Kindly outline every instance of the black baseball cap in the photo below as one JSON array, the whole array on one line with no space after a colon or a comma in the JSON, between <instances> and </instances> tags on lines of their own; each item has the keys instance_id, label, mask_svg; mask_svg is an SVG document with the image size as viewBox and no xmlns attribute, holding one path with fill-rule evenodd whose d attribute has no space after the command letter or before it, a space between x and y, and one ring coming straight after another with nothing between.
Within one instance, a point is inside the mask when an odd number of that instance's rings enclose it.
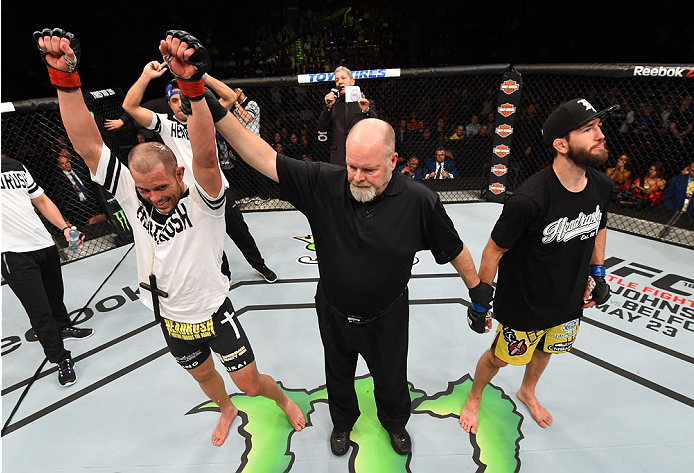
<instances>
[{"instance_id":1,"label":"black baseball cap","mask_svg":"<svg viewBox=\"0 0 694 473\"><path fill-rule=\"evenodd\" d=\"M610 114L619 109L619 105L613 105L599 112L584 98L575 98L563 103L555 110L550 115L544 123L542 128L543 140L544 144L550 149L555 139L563 137L572 131L579 128L588 122L596 118L601 118Z\"/></svg>"}]
</instances>

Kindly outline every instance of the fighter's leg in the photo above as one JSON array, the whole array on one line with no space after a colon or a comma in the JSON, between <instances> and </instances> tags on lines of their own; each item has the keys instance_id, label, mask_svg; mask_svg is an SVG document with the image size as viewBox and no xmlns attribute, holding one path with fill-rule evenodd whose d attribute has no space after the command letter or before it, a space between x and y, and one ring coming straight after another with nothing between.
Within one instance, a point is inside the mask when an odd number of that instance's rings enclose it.
<instances>
[{"instance_id":1,"label":"fighter's leg","mask_svg":"<svg viewBox=\"0 0 694 473\"><path fill-rule=\"evenodd\" d=\"M524 403L530 411L532 416L539 425L544 428L552 425L553 419L551 414L540 404L535 395L535 388L550 359L551 355L540 350L535 350L531 361L527 364L521 386L517 394L518 399Z\"/></svg>"},{"instance_id":2,"label":"fighter's leg","mask_svg":"<svg viewBox=\"0 0 694 473\"><path fill-rule=\"evenodd\" d=\"M212 441L213 445L218 446L222 445L226 439L232 422L238 413L238 409L234 405L230 399L226 391L223 379L219 372L215 369L213 359L208 353L207 359L200 365L188 370L188 371L198 383L204 393L220 408L221 414L219 421L212 435Z\"/></svg>"},{"instance_id":3,"label":"fighter's leg","mask_svg":"<svg viewBox=\"0 0 694 473\"><path fill-rule=\"evenodd\" d=\"M459 418L459 422L465 431L473 434L477 433L479 422L478 412L484 389L498 372L500 368L508 364L494 355L495 341L490 349L482 354L476 368L472 386L469 392Z\"/></svg>"},{"instance_id":4,"label":"fighter's leg","mask_svg":"<svg viewBox=\"0 0 694 473\"><path fill-rule=\"evenodd\" d=\"M236 315L230 300L226 299L222 306L213 316L216 336L208 340L207 344L218 356L238 388L249 396L263 396L275 401L287 416L291 424L297 431L302 429L305 425L305 419L303 413L298 406L285 395L272 377L258 372L253 351L249 341Z\"/></svg>"},{"instance_id":5,"label":"fighter's leg","mask_svg":"<svg viewBox=\"0 0 694 473\"><path fill-rule=\"evenodd\" d=\"M302 430L305 426L305 419L302 411L279 387L275 380L268 375L259 373L257 369L256 362L252 361L241 369L229 372L232 380L241 391L250 396L262 396L273 400L284 412L293 428L297 431Z\"/></svg>"}]
</instances>

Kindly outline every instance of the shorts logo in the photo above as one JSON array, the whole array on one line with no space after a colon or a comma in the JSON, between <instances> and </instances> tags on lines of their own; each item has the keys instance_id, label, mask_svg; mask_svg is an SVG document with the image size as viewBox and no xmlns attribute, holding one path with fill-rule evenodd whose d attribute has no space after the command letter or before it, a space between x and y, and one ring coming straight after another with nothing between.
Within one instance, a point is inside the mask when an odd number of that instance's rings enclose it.
<instances>
[{"instance_id":1,"label":"shorts logo","mask_svg":"<svg viewBox=\"0 0 694 473\"><path fill-rule=\"evenodd\" d=\"M174 357L177 362L180 363L186 363L192 360L203 354L201 350L198 350L190 354L180 357Z\"/></svg>"},{"instance_id":2,"label":"shorts logo","mask_svg":"<svg viewBox=\"0 0 694 473\"><path fill-rule=\"evenodd\" d=\"M507 343L509 356L522 356L527 352L528 348L527 344L525 339L518 339L515 332L513 330L503 326L502 332L504 339Z\"/></svg>"},{"instance_id":3,"label":"shorts logo","mask_svg":"<svg viewBox=\"0 0 694 473\"><path fill-rule=\"evenodd\" d=\"M547 349L551 351L562 352L569 351L573 345L574 339L571 340L554 344L548 346Z\"/></svg>"},{"instance_id":4,"label":"shorts logo","mask_svg":"<svg viewBox=\"0 0 694 473\"><path fill-rule=\"evenodd\" d=\"M573 332L576 328L578 324L577 318L564 324L561 329L563 332L568 333Z\"/></svg>"}]
</instances>

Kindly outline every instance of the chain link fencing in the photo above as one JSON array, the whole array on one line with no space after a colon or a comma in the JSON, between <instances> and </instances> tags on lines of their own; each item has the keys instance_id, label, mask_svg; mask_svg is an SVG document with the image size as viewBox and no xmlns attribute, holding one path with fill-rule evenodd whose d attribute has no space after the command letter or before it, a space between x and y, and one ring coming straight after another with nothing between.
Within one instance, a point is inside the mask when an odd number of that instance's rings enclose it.
<instances>
[{"instance_id":1,"label":"chain link fencing","mask_svg":"<svg viewBox=\"0 0 694 473\"><path fill-rule=\"evenodd\" d=\"M438 192L443 202L503 201L527 177L550 164L550 157L541 142L541 125L551 111L567 99L584 96L599 110L616 102L622 110L604 121L603 129L612 155L602 170L611 172L616 182L629 174L615 191L608 224L610 228L694 248L694 221L692 214L666 208L642 189L655 182L648 174L650 166L656 166L665 185L694 160L691 133L681 139L673 133L673 122L680 131L693 122L691 100L694 90L694 79L684 77L693 67L646 67L631 65L555 66L499 64L495 65L422 69L352 71L365 97L374 101L378 117L390 123L396 132L396 150L399 156L397 172L406 166L425 185ZM61 250L64 263L133 241L128 223L114 199L89 180L83 161L72 149L60 120L56 99L39 99L2 105L2 153L23 162L70 222L76 224L89 238L78 253L68 252L61 233L45 222ZM318 131L318 119L324 108L325 96L334 85L334 73L224 80L231 88L239 88L260 107L260 136L280 152L292 158L310 161L328 161L333 140L345 138ZM279 199L278 186L238 158L231 145L218 137L221 164L242 211L292 209L291 205ZM104 120L122 117L123 90L116 88L84 94L106 144L123 160L139 139L157 139L145 130L129 126L107 131ZM446 179L421 178L435 159L437 148L442 150L457 176ZM87 190L87 196L75 185L66 185L59 162L69 160ZM616 161L623 153L628 157L625 170Z\"/></svg>"}]
</instances>

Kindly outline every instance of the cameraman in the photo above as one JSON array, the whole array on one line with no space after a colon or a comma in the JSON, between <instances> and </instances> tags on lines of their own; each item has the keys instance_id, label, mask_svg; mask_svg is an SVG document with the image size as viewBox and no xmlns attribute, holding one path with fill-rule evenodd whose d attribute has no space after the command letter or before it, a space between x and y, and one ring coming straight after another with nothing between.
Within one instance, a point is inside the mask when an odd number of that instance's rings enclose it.
<instances>
[{"instance_id":1,"label":"cameraman","mask_svg":"<svg viewBox=\"0 0 694 473\"><path fill-rule=\"evenodd\" d=\"M318 132L325 132L330 131L331 140L330 163L345 167L346 141L348 133L357 122L365 118L378 118L374 101L366 99L363 93L357 102L345 102L345 87L354 85L355 81L350 70L342 65L335 69L335 80L336 88L332 89L324 98L325 105L318 119Z\"/></svg>"}]
</instances>

